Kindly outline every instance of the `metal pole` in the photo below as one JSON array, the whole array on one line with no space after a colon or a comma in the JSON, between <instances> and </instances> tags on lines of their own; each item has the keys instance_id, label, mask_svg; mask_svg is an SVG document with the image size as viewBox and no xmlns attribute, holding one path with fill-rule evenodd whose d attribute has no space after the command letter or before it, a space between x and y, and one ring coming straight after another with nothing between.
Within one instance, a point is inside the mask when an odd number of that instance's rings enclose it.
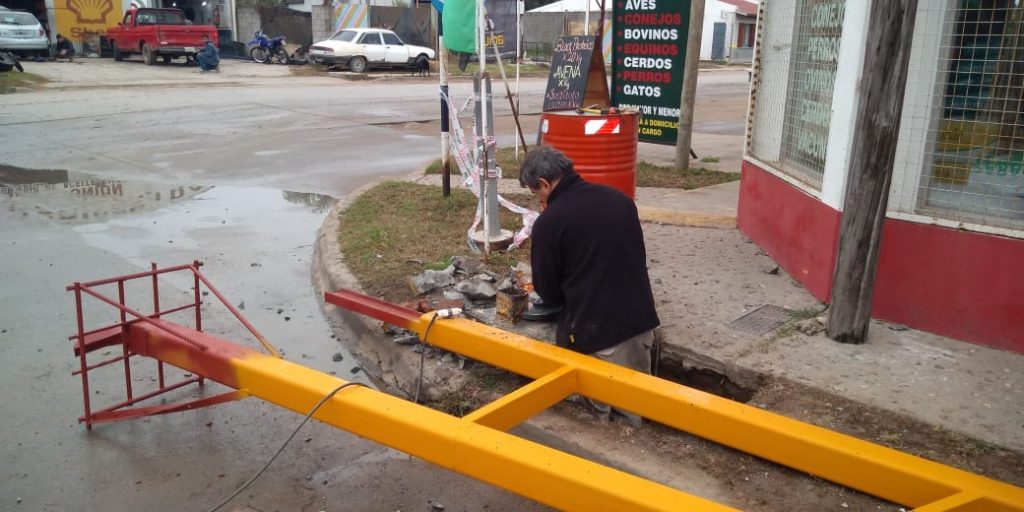
<instances>
[{"instance_id":1,"label":"metal pole","mask_svg":"<svg viewBox=\"0 0 1024 512\"><path fill-rule=\"evenodd\" d=\"M680 100L681 107L677 133L675 167L677 171L687 171L689 167L690 149L692 134L694 106L699 66L700 46L705 4L704 0L691 0L690 18L688 26L688 31L682 93Z\"/></svg>"},{"instance_id":2,"label":"metal pole","mask_svg":"<svg viewBox=\"0 0 1024 512\"><path fill-rule=\"evenodd\" d=\"M438 12L439 69L439 77L441 96L441 138L442 186L443 197L448 198L451 193L450 150L450 133L448 104L446 100L449 88L448 83L447 67L448 53L443 41L443 29L442 14Z\"/></svg>"},{"instance_id":3,"label":"metal pole","mask_svg":"<svg viewBox=\"0 0 1024 512\"><path fill-rule=\"evenodd\" d=\"M484 223L484 238L485 254L489 255L491 251L490 242L492 235L498 235L497 229L493 226L492 216L496 213L491 206L491 190L497 187L496 179L492 179L488 163L488 115L490 108L488 93L486 67L486 46L485 42L486 26L486 17L484 0L477 0L477 28L480 86L480 128L481 143L480 162L482 173L481 180L484 185L483 209Z\"/></svg>"},{"instance_id":4,"label":"metal pole","mask_svg":"<svg viewBox=\"0 0 1024 512\"><path fill-rule=\"evenodd\" d=\"M522 42L523 34L521 22L524 8L524 4L523 0L516 0L517 41L516 56L516 74L515 97L515 111L518 112L520 105L519 99L520 85L520 66L523 54L522 51ZM518 161L520 142L518 137L515 143L515 156Z\"/></svg>"},{"instance_id":5,"label":"metal pole","mask_svg":"<svg viewBox=\"0 0 1024 512\"><path fill-rule=\"evenodd\" d=\"M586 0L585 20L584 35L589 35L590 31L590 22L591 4L592 0Z\"/></svg>"}]
</instances>

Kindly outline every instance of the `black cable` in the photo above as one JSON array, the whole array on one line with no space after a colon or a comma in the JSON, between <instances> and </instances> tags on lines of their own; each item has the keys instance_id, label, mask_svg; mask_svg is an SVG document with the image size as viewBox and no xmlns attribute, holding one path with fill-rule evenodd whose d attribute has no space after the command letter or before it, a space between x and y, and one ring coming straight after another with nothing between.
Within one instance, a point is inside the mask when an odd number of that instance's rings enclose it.
<instances>
[{"instance_id":1,"label":"black cable","mask_svg":"<svg viewBox=\"0 0 1024 512\"><path fill-rule=\"evenodd\" d=\"M439 312L435 312L427 326L421 342L423 348L420 353L421 354L419 372L414 395L414 403L419 403L419 397L424 374L425 358L425 354L428 346L427 341L430 331L435 322L439 316Z\"/></svg>"},{"instance_id":2,"label":"black cable","mask_svg":"<svg viewBox=\"0 0 1024 512\"><path fill-rule=\"evenodd\" d=\"M322 398L309 412L294 430L277 451L257 473L233 493L213 508L208 512L216 512L236 497L247 488L264 473L277 458L305 424L316 412L319 408L337 393L343 389L350 386L357 385L362 386L363 384L356 382L348 382L334 389Z\"/></svg>"}]
</instances>

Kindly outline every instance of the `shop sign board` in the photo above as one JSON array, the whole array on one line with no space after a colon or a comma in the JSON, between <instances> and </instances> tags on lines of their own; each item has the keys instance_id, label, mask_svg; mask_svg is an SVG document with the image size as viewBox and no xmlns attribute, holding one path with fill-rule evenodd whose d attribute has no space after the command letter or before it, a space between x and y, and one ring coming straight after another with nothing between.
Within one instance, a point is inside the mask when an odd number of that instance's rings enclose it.
<instances>
[{"instance_id":1,"label":"shop sign board","mask_svg":"<svg viewBox=\"0 0 1024 512\"><path fill-rule=\"evenodd\" d=\"M612 104L621 108L631 108L640 112L639 141L675 145L677 138L687 38L691 8L691 0L616 0L613 6L614 30L612 41Z\"/></svg>"}]
</instances>

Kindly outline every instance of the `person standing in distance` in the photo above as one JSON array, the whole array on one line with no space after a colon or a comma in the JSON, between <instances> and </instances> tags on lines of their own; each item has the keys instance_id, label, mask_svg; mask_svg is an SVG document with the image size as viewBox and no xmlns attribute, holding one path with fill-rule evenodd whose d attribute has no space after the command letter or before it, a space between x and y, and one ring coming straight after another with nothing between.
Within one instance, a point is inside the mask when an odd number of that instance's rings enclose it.
<instances>
[{"instance_id":1,"label":"person standing in distance","mask_svg":"<svg viewBox=\"0 0 1024 512\"><path fill-rule=\"evenodd\" d=\"M654 329L660 324L647 271L647 259L642 229L635 203L621 191L603 185L588 183L577 174L570 159L553 147L543 145L529 151L520 167L520 185L529 189L539 200L542 210L532 230L531 261L534 289L546 305L562 307L556 334L557 345L646 373L651 370L651 347L654 342ZM638 427L642 421L639 416L588 399L600 419L611 419L612 414L623 417L631 426Z\"/></svg>"}]
</instances>

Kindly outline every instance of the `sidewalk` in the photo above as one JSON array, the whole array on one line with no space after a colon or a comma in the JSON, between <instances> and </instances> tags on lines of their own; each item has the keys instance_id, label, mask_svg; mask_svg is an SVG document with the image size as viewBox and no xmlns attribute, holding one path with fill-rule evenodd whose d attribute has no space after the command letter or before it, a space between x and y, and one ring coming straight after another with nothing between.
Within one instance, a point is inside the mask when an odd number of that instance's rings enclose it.
<instances>
[{"instance_id":1,"label":"sidewalk","mask_svg":"<svg viewBox=\"0 0 1024 512\"><path fill-rule=\"evenodd\" d=\"M662 322L663 358L683 367L716 372L750 396L775 377L797 382L830 395L839 396L1016 451L1024 451L1024 355L987 348L873 320L867 344L845 345L831 341L821 333L807 335L798 331L779 337L776 330L759 336L729 327L731 323L762 305L775 305L794 311L818 312L825 308L735 228L739 181L690 191L646 188L638 189L637 203L646 227L651 276ZM500 193L523 193L516 180L501 180ZM418 183L440 185L440 175L413 178Z\"/></svg>"}]
</instances>

